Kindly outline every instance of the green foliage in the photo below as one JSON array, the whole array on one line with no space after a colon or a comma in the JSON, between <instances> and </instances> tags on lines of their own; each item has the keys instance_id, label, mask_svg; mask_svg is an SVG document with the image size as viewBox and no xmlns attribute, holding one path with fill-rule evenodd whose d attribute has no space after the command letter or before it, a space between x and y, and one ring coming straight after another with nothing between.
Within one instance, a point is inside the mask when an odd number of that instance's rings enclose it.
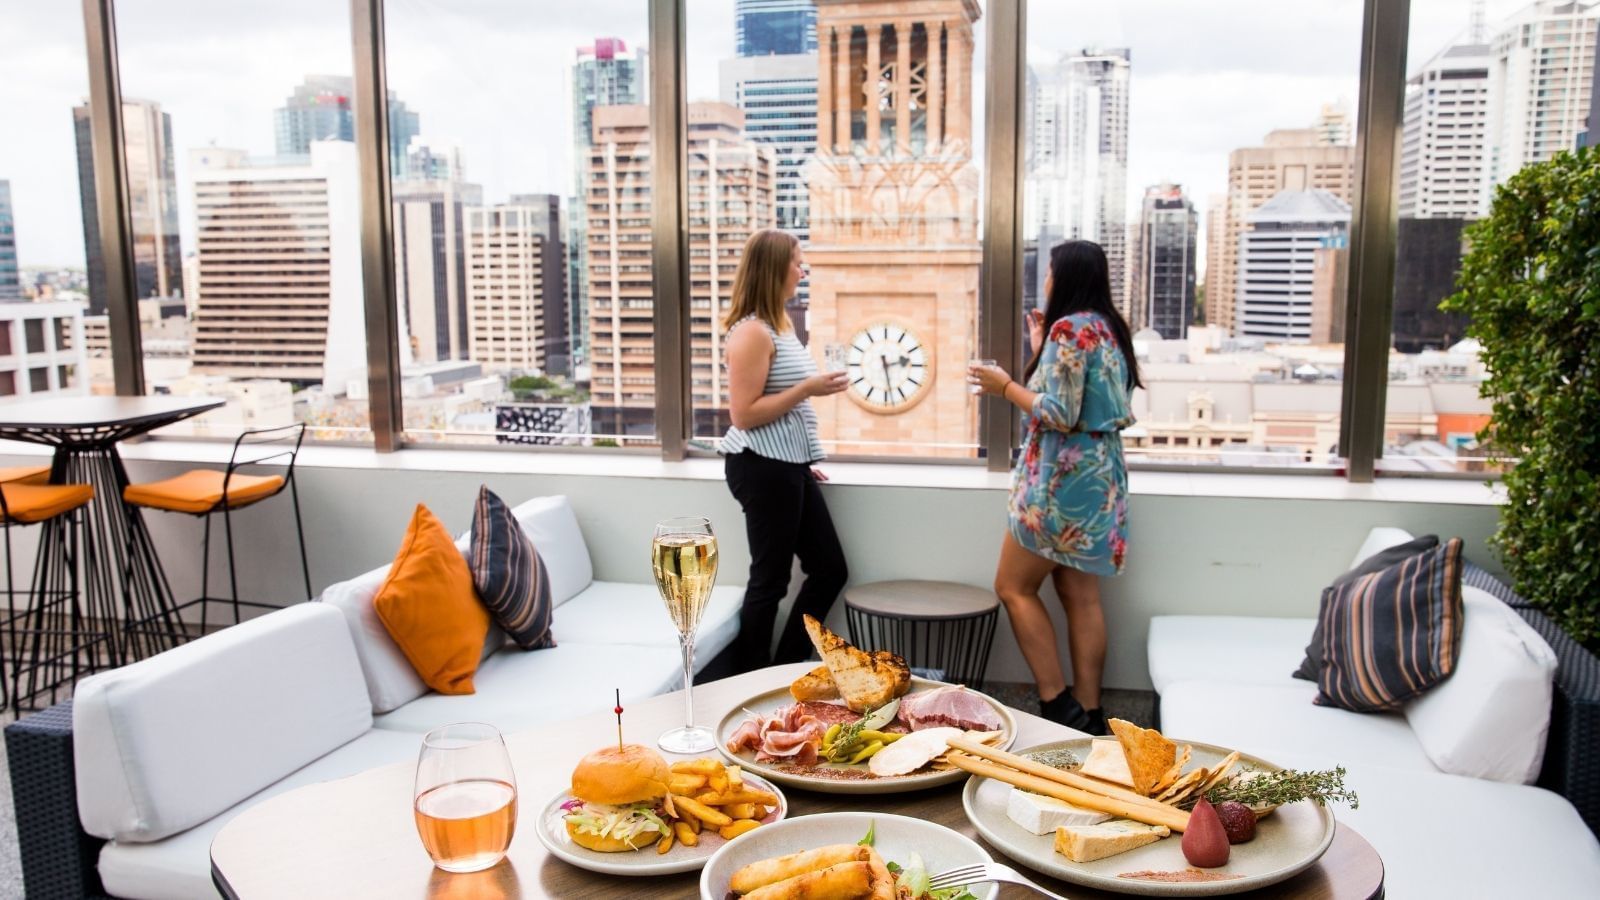
<instances>
[{"instance_id":1,"label":"green foliage","mask_svg":"<svg viewBox=\"0 0 1600 900\"><path fill-rule=\"evenodd\" d=\"M1469 227L1466 234L1470 249L1463 261L1457 292L1442 308L1470 316L1469 335L1481 342L1489 376L1482 393L1493 400L1492 421L1482 436L1497 457L1520 460L1503 476L1508 498L1494 541L1519 593L1542 607L1577 640L1593 648L1600 643L1600 151L1586 148L1523 169L1498 190L1489 217Z\"/></svg>"},{"instance_id":2,"label":"green foliage","mask_svg":"<svg viewBox=\"0 0 1600 900\"><path fill-rule=\"evenodd\" d=\"M553 379L543 376L519 376L511 379L508 386L513 392L527 392L555 390L561 386Z\"/></svg>"},{"instance_id":3,"label":"green foliage","mask_svg":"<svg viewBox=\"0 0 1600 900\"><path fill-rule=\"evenodd\" d=\"M588 399L587 393L549 377L524 375L510 379L507 386L514 399L519 402L542 402L581 403Z\"/></svg>"}]
</instances>

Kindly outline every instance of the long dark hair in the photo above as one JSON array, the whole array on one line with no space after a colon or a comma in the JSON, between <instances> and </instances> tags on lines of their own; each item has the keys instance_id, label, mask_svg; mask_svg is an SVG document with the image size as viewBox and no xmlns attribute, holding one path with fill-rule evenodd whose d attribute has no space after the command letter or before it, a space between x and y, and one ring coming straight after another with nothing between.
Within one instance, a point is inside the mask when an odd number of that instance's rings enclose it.
<instances>
[{"instance_id":1,"label":"long dark hair","mask_svg":"<svg viewBox=\"0 0 1600 900\"><path fill-rule=\"evenodd\" d=\"M1109 269L1106 255L1099 244L1087 240L1068 240L1053 246L1050 255L1050 272L1051 288L1044 312L1044 333L1048 336L1055 323L1066 316L1083 312L1096 313L1106 320L1124 357L1129 390L1142 387L1129 326L1112 302L1109 281ZM1044 348L1042 343L1026 366L1022 380L1026 384L1037 367Z\"/></svg>"}]
</instances>

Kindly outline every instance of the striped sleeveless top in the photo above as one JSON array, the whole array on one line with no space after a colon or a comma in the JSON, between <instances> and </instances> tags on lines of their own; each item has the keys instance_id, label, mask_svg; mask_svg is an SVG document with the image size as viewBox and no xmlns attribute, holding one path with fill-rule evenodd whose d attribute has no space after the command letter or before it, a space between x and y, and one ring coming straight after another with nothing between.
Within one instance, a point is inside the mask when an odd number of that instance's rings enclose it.
<instances>
[{"instance_id":1,"label":"striped sleeveless top","mask_svg":"<svg viewBox=\"0 0 1600 900\"><path fill-rule=\"evenodd\" d=\"M726 455L738 454L748 449L763 457L798 464L809 464L820 460L825 456L818 437L818 420L808 397L773 421L749 430L730 427L720 443L720 452ZM773 340L775 351L763 390L764 396L780 393L818 373L816 363L792 331L780 334L768 324L753 315L735 324L735 328L752 319L760 321Z\"/></svg>"}]
</instances>

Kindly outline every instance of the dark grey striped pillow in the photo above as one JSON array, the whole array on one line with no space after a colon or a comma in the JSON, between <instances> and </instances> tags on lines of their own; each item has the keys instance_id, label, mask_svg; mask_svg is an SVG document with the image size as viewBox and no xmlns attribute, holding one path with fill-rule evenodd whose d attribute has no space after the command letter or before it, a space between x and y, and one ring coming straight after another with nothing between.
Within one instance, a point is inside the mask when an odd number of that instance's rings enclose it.
<instances>
[{"instance_id":1,"label":"dark grey striped pillow","mask_svg":"<svg viewBox=\"0 0 1600 900\"><path fill-rule=\"evenodd\" d=\"M468 563L479 598L499 626L525 651L555 647L551 629L553 608L548 573L542 559L511 511L498 496L481 485L473 515Z\"/></svg>"},{"instance_id":2,"label":"dark grey striped pillow","mask_svg":"<svg viewBox=\"0 0 1600 900\"><path fill-rule=\"evenodd\" d=\"M1315 702L1359 712L1389 711L1452 675L1459 654L1463 611L1461 595L1462 541L1456 537L1437 548L1401 561L1388 568L1327 589L1322 602L1323 667L1318 678L1320 692Z\"/></svg>"}]
</instances>

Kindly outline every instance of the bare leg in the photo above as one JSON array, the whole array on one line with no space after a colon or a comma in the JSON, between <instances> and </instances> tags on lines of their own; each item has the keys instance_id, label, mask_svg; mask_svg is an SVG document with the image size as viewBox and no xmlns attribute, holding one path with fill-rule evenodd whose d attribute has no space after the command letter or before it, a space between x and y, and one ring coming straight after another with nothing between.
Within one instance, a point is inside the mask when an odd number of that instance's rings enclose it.
<instances>
[{"instance_id":1,"label":"bare leg","mask_svg":"<svg viewBox=\"0 0 1600 900\"><path fill-rule=\"evenodd\" d=\"M1057 652L1054 630L1046 609L1037 591L1055 563L1024 549L1008 531L1004 538L994 583L995 592L1004 605L1024 658L1035 678L1041 700L1049 701L1066 689L1066 683Z\"/></svg>"},{"instance_id":2,"label":"bare leg","mask_svg":"<svg viewBox=\"0 0 1600 900\"><path fill-rule=\"evenodd\" d=\"M1068 637L1073 669L1073 695L1087 710L1101 707L1101 682L1107 649L1107 634L1100 596L1098 576L1065 566L1057 566L1052 573L1052 580L1066 613L1069 629Z\"/></svg>"}]
</instances>

